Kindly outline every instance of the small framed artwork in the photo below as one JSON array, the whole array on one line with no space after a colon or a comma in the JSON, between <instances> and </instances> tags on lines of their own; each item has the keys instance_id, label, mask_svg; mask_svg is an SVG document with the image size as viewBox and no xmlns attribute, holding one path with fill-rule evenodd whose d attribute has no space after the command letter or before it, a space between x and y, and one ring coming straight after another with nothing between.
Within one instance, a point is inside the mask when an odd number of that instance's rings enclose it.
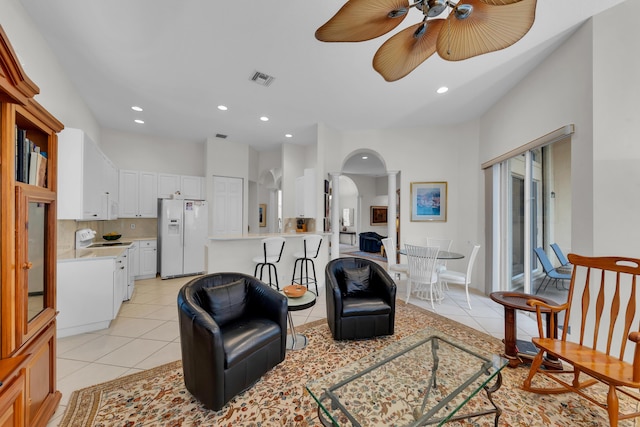
<instances>
[{"instance_id":1,"label":"small framed artwork","mask_svg":"<svg viewBox=\"0 0 640 427\"><path fill-rule=\"evenodd\" d=\"M387 225L387 206L371 206L370 211L370 225Z\"/></svg>"},{"instance_id":2,"label":"small framed artwork","mask_svg":"<svg viewBox=\"0 0 640 427\"><path fill-rule=\"evenodd\" d=\"M265 204L259 204L259 213L258 211L259 217L259 226L262 227L266 227L266 223L267 205Z\"/></svg>"},{"instance_id":3,"label":"small framed artwork","mask_svg":"<svg viewBox=\"0 0 640 427\"><path fill-rule=\"evenodd\" d=\"M411 221L439 221L446 222L447 216L447 182L412 182L410 191L411 209Z\"/></svg>"}]
</instances>

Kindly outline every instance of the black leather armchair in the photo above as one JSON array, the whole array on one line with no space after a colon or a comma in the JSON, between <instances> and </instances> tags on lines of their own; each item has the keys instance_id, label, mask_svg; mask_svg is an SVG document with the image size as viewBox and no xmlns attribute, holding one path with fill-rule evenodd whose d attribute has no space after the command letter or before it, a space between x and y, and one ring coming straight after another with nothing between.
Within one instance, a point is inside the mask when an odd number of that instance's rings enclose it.
<instances>
[{"instance_id":1,"label":"black leather armchair","mask_svg":"<svg viewBox=\"0 0 640 427\"><path fill-rule=\"evenodd\" d=\"M396 285L383 267L373 261L361 258L350 257L331 260L327 265L325 270L327 290L326 294L327 320L334 339L338 340L349 339L359 339L385 335L393 335L394 331L396 290Z\"/></svg>"},{"instance_id":2,"label":"black leather armchair","mask_svg":"<svg viewBox=\"0 0 640 427\"><path fill-rule=\"evenodd\" d=\"M359 247L360 251L375 253L380 253L382 245L382 240L386 237L374 232L362 232L359 236Z\"/></svg>"},{"instance_id":3,"label":"black leather armchair","mask_svg":"<svg viewBox=\"0 0 640 427\"><path fill-rule=\"evenodd\" d=\"M287 298L252 276L239 273L217 273L199 277L190 281L181 288L177 298L184 379L187 390L208 409L219 410L232 398L253 384L266 372L284 360L286 352L287 314Z\"/></svg>"}]
</instances>

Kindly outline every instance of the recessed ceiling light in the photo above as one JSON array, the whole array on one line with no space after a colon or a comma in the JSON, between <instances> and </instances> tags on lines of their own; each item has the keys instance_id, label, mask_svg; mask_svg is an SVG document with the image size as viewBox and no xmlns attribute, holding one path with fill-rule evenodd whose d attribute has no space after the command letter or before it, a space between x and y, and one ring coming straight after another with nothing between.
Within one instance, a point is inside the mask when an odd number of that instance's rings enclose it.
<instances>
[{"instance_id":1,"label":"recessed ceiling light","mask_svg":"<svg viewBox=\"0 0 640 427\"><path fill-rule=\"evenodd\" d=\"M438 87L437 92L438 94L442 94L447 92L449 90L448 87L444 86L439 88Z\"/></svg>"},{"instance_id":2,"label":"recessed ceiling light","mask_svg":"<svg viewBox=\"0 0 640 427\"><path fill-rule=\"evenodd\" d=\"M142 112L143 110L143 108L138 106L132 106L131 109L138 112Z\"/></svg>"},{"instance_id":3,"label":"recessed ceiling light","mask_svg":"<svg viewBox=\"0 0 640 427\"><path fill-rule=\"evenodd\" d=\"M362 156L363 161L364 160L368 159L368 156Z\"/></svg>"},{"instance_id":4,"label":"recessed ceiling light","mask_svg":"<svg viewBox=\"0 0 640 427\"><path fill-rule=\"evenodd\" d=\"M222 111L224 111L228 110L228 107L224 105L218 105L218 107L217 108Z\"/></svg>"},{"instance_id":5,"label":"recessed ceiling light","mask_svg":"<svg viewBox=\"0 0 640 427\"><path fill-rule=\"evenodd\" d=\"M146 123L142 120L140 119L135 119L135 121L134 119L135 123L142 124Z\"/></svg>"},{"instance_id":6,"label":"recessed ceiling light","mask_svg":"<svg viewBox=\"0 0 640 427\"><path fill-rule=\"evenodd\" d=\"M265 122L270 120L269 119L269 118L265 116L261 116L263 117L260 117L260 120Z\"/></svg>"},{"instance_id":7,"label":"recessed ceiling light","mask_svg":"<svg viewBox=\"0 0 640 427\"><path fill-rule=\"evenodd\" d=\"M285 134L285 137L287 138L291 138L294 136L291 134Z\"/></svg>"}]
</instances>

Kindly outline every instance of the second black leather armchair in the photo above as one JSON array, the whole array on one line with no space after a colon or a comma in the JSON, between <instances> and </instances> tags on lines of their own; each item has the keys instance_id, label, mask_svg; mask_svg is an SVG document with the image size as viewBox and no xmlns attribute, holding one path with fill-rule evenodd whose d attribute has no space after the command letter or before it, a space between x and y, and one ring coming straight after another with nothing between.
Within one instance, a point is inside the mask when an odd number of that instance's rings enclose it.
<instances>
[{"instance_id":1,"label":"second black leather armchair","mask_svg":"<svg viewBox=\"0 0 640 427\"><path fill-rule=\"evenodd\" d=\"M378 336L394 334L396 285L385 269L375 262L364 258L349 257L334 259L328 263L325 270L327 291L326 290L327 320L335 340L368 338Z\"/></svg>"}]
</instances>

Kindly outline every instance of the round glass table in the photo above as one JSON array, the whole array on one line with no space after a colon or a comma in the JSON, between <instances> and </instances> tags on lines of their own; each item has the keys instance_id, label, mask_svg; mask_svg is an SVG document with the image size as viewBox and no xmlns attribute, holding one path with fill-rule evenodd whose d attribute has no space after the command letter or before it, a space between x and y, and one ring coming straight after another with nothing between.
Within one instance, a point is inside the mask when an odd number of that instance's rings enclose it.
<instances>
[{"instance_id":1,"label":"round glass table","mask_svg":"<svg viewBox=\"0 0 640 427\"><path fill-rule=\"evenodd\" d=\"M305 348L307 345L308 341L306 336L302 334L296 333L291 313L293 311L298 311L307 309L315 305L316 301L316 295L312 292L307 290L302 296L294 298L287 296L284 292L280 291L280 293L286 296L288 301L288 317L290 333L287 336L286 348L290 350L297 350Z\"/></svg>"}]
</instances>

